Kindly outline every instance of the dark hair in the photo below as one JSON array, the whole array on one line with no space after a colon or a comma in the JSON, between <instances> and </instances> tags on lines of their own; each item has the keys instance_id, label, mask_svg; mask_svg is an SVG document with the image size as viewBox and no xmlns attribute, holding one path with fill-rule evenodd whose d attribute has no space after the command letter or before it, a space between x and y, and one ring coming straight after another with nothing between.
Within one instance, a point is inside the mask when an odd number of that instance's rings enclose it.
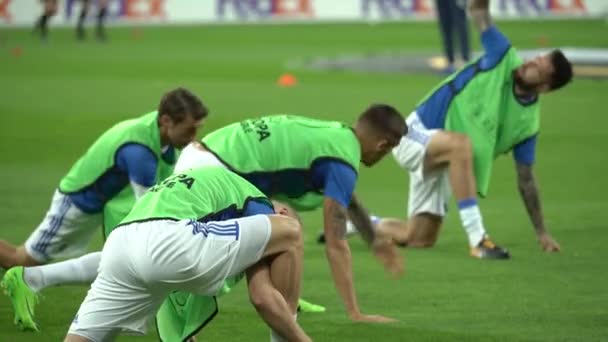
<instances>
[{"instance_id":1,"label":"dark hair","mask_svg":"<svg viewBox=\"0 0 608 342\"><path fill-rule=\"evenodd\" d=\"M550 56L551 62L554 68L554 71L551 77L550 85L550 89L553 90L559 89L571 81L573 74L572 66L571 64L561 50L557 49L551 52Z\"/></svg>"},{"instance_id":2,"label":"dark hair","mask_svg":"<svg viewBox=\"0 0 608 342\"><path fill-rule=\"evenodd\" d=\"M176 124L182 121L186 118L187 114L197 120L207 117L208 113L208 110L197 96L185 88L180 87L166 93L161 100L158 110L158 115L168 115Z\"/></svg>"},{"instance_id":3,"label":"dark hair","mask_svg":"<svg viewBox=\"0 0 608 342\"><path fill-rule=\"evenodd\" d=\"M375 130L375 131L388 137L396 144L398 143L403 135L407 134L407 126L404 119L398 111L398 110L389 105L383 104L373 104L362 113L359 118L359 122L363 123Z\"/></svg>"}]
</instances>

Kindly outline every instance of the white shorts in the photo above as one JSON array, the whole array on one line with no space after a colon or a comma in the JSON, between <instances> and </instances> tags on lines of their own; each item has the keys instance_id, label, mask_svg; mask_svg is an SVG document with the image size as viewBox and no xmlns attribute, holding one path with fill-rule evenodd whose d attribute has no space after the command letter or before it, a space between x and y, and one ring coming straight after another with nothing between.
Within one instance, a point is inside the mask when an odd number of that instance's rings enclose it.
<instances>
[{"instance_id":1,"label":"white shorts","mask_svg":"<svg viewBox=\"0 0 608 342\"><path fill-rule=\"evenodd\" d=\"M249 267L260 260L271 234L270 220L265 214L230 220L204 223L188 220L176 221L164 220L146 221L119 227L110 235L104 246L98 274L67 333L85 337L94 341L112 340L118 333L144 334L161 304L172 291L179 290L202 295L215 295L221 288L226 278L242 273Z\"/></svg>"},{"instance_id":2,"label":"white shorts","mask_svg":"<svg viewBox=\"0 0 608 342\"><path fill-rule=\"evenodd\" d=\"M195 168L206 166L221 166L226 168L226 165L224 164L211 152L202 150L198 147L199 143L195 142L188 145L183 149L177 161L174 169L174 173L182 172L190 169Z\"/></svg>"},{"instance_id":3,"label":"white shorts","mask_svg":"<svg viewBox=\"0 0 608 342\"><path fill-rule=\"evenodd\" d=\"M424 173L424 160L426 153L427 145L431 138L438 130L434 129L427 129L420 120L417 113L413 111L406 121L408 128L408 134L402 138L399 145L393 149L393 155L398 164L403 168L408 170L410 178L409 183L408 214L408 218L421 213L428 213L444 217L447 212L447 205L451 195L451 188L449 182L448 171L447 167L443 169L434 171L430 173Z\"/></svg>"},{"instance_id":4,"label":"white shorts","mask_svg":"<svg viewBox=\"0 0 608 342\"><path fill-rule=\"evenodd\" d=\"M29 237L25 243L25 248L28 254L41 263L45 263L53 259L73 257L84 254L87 250L89 243L102 224L102 214L89 214L84 212L74 205L69 196L62 193L56 190L53 196L50 208L43 220L36 229Z\"/></svg>"}]
</instances>

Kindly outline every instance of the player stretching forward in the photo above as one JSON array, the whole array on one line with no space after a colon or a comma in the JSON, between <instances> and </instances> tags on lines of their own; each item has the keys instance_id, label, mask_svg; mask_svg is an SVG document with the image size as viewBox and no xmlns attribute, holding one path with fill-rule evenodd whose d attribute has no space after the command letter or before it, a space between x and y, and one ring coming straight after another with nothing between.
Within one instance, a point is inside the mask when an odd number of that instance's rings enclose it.
<instances>
[{"instance_id":1,"label":"player stretching forward","mask_svg":"<svg viewBox=\"0 0 608 342\"><path fill-rule=\"evenodd\" d=\"M376 255L391 272L400 273L402 266L400 259L392 244L375 236L367 212L353 194L360 162L371 167L397 145L407 128L397 110L387 105L373 105L362 113L352 128L340 123L285 115L269 116L245 121L227 126L209 134L202 141L202 145L193 144L185 148L176 165L176 172L190 168L205 165L217 165L226 167L242 176L256 186L269 197L286 202L298 210L310 210L323 207L325 231L328 235L326 252L336 287L350 318L355 321L387 322L391 319L375 315L365 315L360 312L354 289L350 251L347 241L343 240L347 215L352 219Z\"/></svg>"},{"instance_id":2,"label":"player stretching forward","mask_svg":"<svg viewBox=\"0 0 608 342\"><path fill-rule=\"evenodd\" d=\"M374 252L391 272L401 273L402 265L398 255L390 241L376 238L365 210L352 195L355 186L360 159L365 165L372 166L392 149L406 131L406 124L394 108L384 105L375 105L366 110L358 120L354 128L339 123L287 116L278 116L249 120L222 128L202 139L205 147L193 143L185 149L176 166L176 172L196 167L215 165L226 167L242 175L269 196L287 201L299 208L309 210L324 206L325 226L332 235L327 251L337 288L344 301L349 317L356 321L388 322L393 320L382 316L361 314L357 303L352 278L350 253L347 242L342 239L347 211L363 232ZM158 318L160 336L171 335L192 336L213 312L213 308L183 318L191 328L176 327L172 324L165 324L172 315L172 307L168 301ZM51 285L90 282L93 278L71 279L67 276ZM198 297L193 305L213 306L208 298ZM17 310L15 314L33 320L28 310ZM19 288L28 289L29 282L19 281ZM93 272L98 268L91 262L87 267Z\"/></svg>"},{"instance_id":3,"label":"player stretching forward","mask_svg":"<svg viewBox=\"0 0 608 342\"><path fill-rule=\"evenodd\" d=\"M158 181L172 174L177 154L174 148L182 148L194 139L203 119L207 116L207 110L198 98L186 89L178 88L165 94L162 99L158 110L138 118L119 123L103 134L78 161L63 179L55 193L47 215L23 246L16 247L5 241L0 241L0 267L8 269L1 283L12 302L15 312L15 323L22 329L37 329L33 319L33 308L36 301L34 292L47 286L69 282L85 282L95 278L100 254L94 253L62 263L37 267L12 267L18 265L40 265L57 258L83 255L93 235L102 224L102 212L106 203L116 197L125 196L138 197Z\"/></svg>"},{"instance_id":4,"label":"player stretching forward","mask_svg":"<svg viewBox=\"0 0 608 342\"><path fill-rule=\"evenodd\" d=\"M114 340L120 332L143 334L163 300L175 289L208 296L217 294L226 279L246 272L250 299L260 316L273 329L273 334L290 341L311 341L295 320L297 300L299 296L302 240L298 220L274 213L272 204L259 190L236 174L220 167L203 167L172 176L155 186L138 201L131 212L111 234L103 248L99 271L70 328L65 341L103 341ZM279 206L279 212L286 212Z\"/></svg>"},{"instance_id":5,"label":"player stretching forward","mask_svg":"<svg viewBox=\"0 0 608 342\"><path fill-rule=\"evenodd\" d=\"M444 218L449 197L452 191L457 199L462 224L468 236L471 257L501 259L509 258L509 253L492 242L487 235L476 197L477 192L483 196L487 194L494 158L513 150L519 189L542 249L546 251L559 251L559 245L546 230L537 186L532 171L539 128L540 95L560 88L570 82L572 75L571 65L561 51L556 50L524 63L508 40L491 22L487 0L472 0L470 4L471 17L480 32L484 55L445 80L428 95L407 119L409 132L393 152L398 163L410 172L410 184L407 222L394 219L380 220L377 226L380 232L391 234L398 243L413 247L430 247L435 244Z\"/></svg>"}]
</instances>

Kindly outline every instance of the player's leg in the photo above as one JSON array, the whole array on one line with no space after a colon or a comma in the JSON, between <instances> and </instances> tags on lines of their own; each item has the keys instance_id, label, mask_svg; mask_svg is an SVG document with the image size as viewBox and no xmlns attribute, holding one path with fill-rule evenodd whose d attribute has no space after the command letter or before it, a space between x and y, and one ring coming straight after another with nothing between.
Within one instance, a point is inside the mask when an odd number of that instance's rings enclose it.
<instances>
[{"instance_id":1,"label":"player's leg","mask_svg":"<svg viewBox=\"0 0 608 342\"><path fill-rule=\"evenodd\" d=\"M284 341L283 335L302 340L309 339L296 322L296 314L300 289L303 253L303 242L300 224L296 219L278 215L269 217L271 229L270 237L264 249L262 262L255 265L247 271L250 296L250 299L260 314L272 328L271 341ZM289 310L294 320L285 325L282 317L276 317L277 312L269 308L282 306L281 296L285 301L286 306L282 311Z\"/></svg>"},{"instance_id":2,"label":"player's leg","mask_svg":"<svg viewBox=\"0 0 608 342\"><path fill-rule=\"evenodd\" d=\"M457 1L453 2L454 10L454 26L456 30L457 35L459 39L459 45L462 59L465 63L469 63L471 52L470 48L469 37L467 15L467 0Z\"/></svg>"},{"instance_id":3,"label":"player's leg","mask_svg":"<svg viewBox=\"0 0 608 342\"><path fill-rule=\"evenodd\" d=\"M445 56L448 63L445 69L446 74L454 71L454 38L453 21L454 19L452 13L452 1L435 0L435 3L437 11L440 31L441 31L442 40Z\"/></svg>"},{"instance_id":4,"label":"player's leg","mask_svg":"<svg viewBox=\"0 0 608 342\"><path fill-rule=\"evenodd\" d=\"M458 202L458 206L462 224L468 237L471 248L471 255L480 258L504 259L509 257L508 252L492 243L487 236L477 201L475 180L473 168L473 154L471 142L467 136L462 134L444 131L437 131L431 138L427 146L424 162L424 174L426 175L448 167L449 184Z\"/></svg>"},{"instance_id":5,"label":"player's leg","mask_svg":"<svg viewBox=\"0 0 608 342\"><path fill-rule=\"evenodd\" d=\"M165 264L160 271L150 268L151 253L157 248L148 248L154 245L153 240L158 244L159 240L154 240L154 234L161 235L164 227L161 223L154 222L133 225L119 228L110 235L104 246L99 267L99 274L91 286L72 323L64 341L110 341L115 339L118 334L124 331L133 334L145 334L152 317L155 312L168 292L163 289L156 288L154 276L157 271L170 272L175 271Z\"/></svg>"},{"instance_id":6,"label":"player's leg","mask_svg":"<svg viewBox=\"0 0 608 342\"><path fill-rule=\"evenodd\" d=\"M24 246L15 246L4 240L0 240L0 268L8 269L17 265L32 266L41 264L40 262L29 255L26 250Z\"/></svg>"},{"instance_id":7,"label":"player's leg","mask_svg":"<svg viewBox=\"0 0 608 342\"><path fill-rule=\"evenodd\" d=\"M56 14L57 8L57 0L43 0L43 13L36 22L35 27L35 31L39 31L41 39L45 42L48 37L48 22L50 18Z\"/></svg>"},{"instance_id":8,"label":"player's leg","mask_svg":"<svg viewBox=\"0 0 608 342\"><path fill-rule=\"evenodd\" d=\"M29 267L17 266L8 270L0 283L11 301L14 313L14 322L21 330L38 330L35 320L35 311L38 300L38 292L46 287L53 286L71 284L83 284L90 285L94 280L97 275L97 270L100 260L101 252L96 252L77 258L71 259L58 263Z\"/></svg>"},{"instance_id":9,"label":"player's leg","mask_svg":"<svg viewBox=\"0 0 608 342\"><path fill-rule=\"evenodd\" d=\"M297 312L298 301L300 294L300 282L303 266L302 262L303 258L303 241L301 227L298 221L293 218L282 216L271 216L270 221L272 232L268 243L264 252L264 256L268 256L272 258L270 266L270 272L273 284L277 289L285 298L293 314Z\"/></svg>"},{"instance_id":10,"label":"player's leg","mask_svg":"<svg viewBox=\"0 0 608 342\"><path fill-rule=\"evenodd\" d=\"M72 238L74 234L79 234L91 226L99 224L101 216L97 215L91 215L84 213L76 207L68 196L56 191L53 196L50 207L43 220L22 246L16 247L5 241L0 241L0 267L7 269L11 267L20 265L29 266L44 264L53 259L62 256L72 256L68 254L77 255L78 251L74 251L72 246L67 245L73 241L69 241L65 238ZM88 244L88 240L79 242L81 243ZM90 231L85 234L91 234Z\"/></svg>"},{"instance_id":11,"label":"player's leg","mask_svg":"<svg viewBox=\"0 0 608 342\"><path fill-rule=\"evenodd\" d=\"M447 178L447 169L443 168L425 176L419 169L414 169L409 175L408 208L408 221L396 219L381 219L376 228L377 228L378 234L390 237L399 245L412 247L430 247L434 246L438 238L444 217L446 216L447 205L450 195L449 184Z\"/></svg>"},{"instance_id":12,"label":"player's leg","mask_svg":"<svg viewBox=\"0 0 608 342\"><path fill-rule=\"evenodd\" d=\"M93 252L80 257L69 259L61 262L31 267L25 267L23 272L24 282L33 292L38 292L47 287L65 285L90 285L94 280L97 275L97 271L101 257L101 252Z\"/></svg>"},{"instance_id":13,"label":"player's leg","mask_svg":"<svg viewBox=\"0 0 608 342\"><path fill-rule=\"evenodd\" d=\"M80 6L81 6L76 28L76 33L77 39L81 40L85 39L85 32L84 25L90 6L90 0L80 0Z\"/></svg>"},{"instance_id":14,"label":"player's leg","mask_svg":"<svg viewBox=\"0 0 608 342\"><path fill-rule=\"evenodd\" d=\"M435 215L428 213L421 213L409 218L407 221L396 218L383 218L379 220L376 226L377 233L384 237L391 238L399 245L403 246L420 248L433 247L437 240L443 220L441 216Z\"/></svg>"},{"instance_id":15,"label":"player's leg","mask_svg":"<svg viewBox=\"0 0 608 342\"><path fill-rule=\"evenodd\" d=\"M287 310L287 317L291 318L295 315L300 286L302 255L302 238L299 224L296 219L275 215L257 215L230 220L204 223L193 221L182 221L175 223L176 227L173 235L168 227L156 234L155 239L162 235L162 245L159 245L155 254L147 260L150 264L146 269L153 269L155 282L176 290L207 296L211 293L216 293L222 288L225 279L241 274L258 261L269 258L273 261L268 266L268 271L276 285L273 290L279 294ZM160 262L173 259L168 267L160 267ZM177 274L172 274L169 270L185 270ZM186 255L191 257L174 258L173 255Z\"/></svg>"},{"instance_id":16,"label":"player's leg","mask_svg":"<svg viewBox=\"0 0 608 342\"><path fill-rule=\"evenodd\" d=\"M264 260L250 267L247 271L248 287L250 300L258 313L262 318L271 328L271 342L296 341L310 341L310 339L298 324L296 320L295 314L290 315L290 308L285 299L284 294L280 293L274 283L271 268L266 262L272 262L272 260Z\"/></svg>"},{"instance_id":17,"label":"player's leg","mask_svg":"<svg viewBox=\"0 0 608 342\"><path fill-rule=\"evenodd\" d=\"M9 256L13 263L17 262L29 265L36 265L43 264L53 259L83 254L101 222L101 216L84 213L74 205L68 196L56 192L49 210L43 221L27 240L24 246L15 249L15 254ZM47 286L73 282L86 282L95 277L98 257L84 257L74 260L49 266L31 268L13 267L7 271L2 280L1 284L12 303L15 316L15 322L20 329L36 329L36 325L34 320L35 306L37 302L37 291Z\"/></svg>"},{"instance_id":18,"label":"player's leg","mask_svg":"<svg viewBox=\"0 0 608 342\"><path fill-rule=\"evenodd\" d=\"M109 0L99 0L98 4L99 8L99 11L97 16L96 29L96 35L97 39L101 41L105 41L107 38L105 31L104 24L105 20L107 16Z\"/></svg>"},{"instance_id":19,"label":"player's leg","mask_svg":"<svg viewBox=\"0 0 608 342\"><path fill-rule=\"evenodd\" d=\"M74 284L91 284L96 277L102 252L94 252L81 256L56 263L23 268L24 282L34 293L51 286ZM55 237L48 243L61 246L57 248L51 247L47 252L53 259L81 255L85 253L90 242L100 226L101 215L86 215L73 207L63 220L62 226L58 228Z\"/></svg>"},{"instance_id":20,"label":"player's leg","mask_svg":"<svg viewBox=\"0 0 608 342\"><path fill-rule=\"evenodd\" d=\"M234 261L227 276L230 277L244 272L262 259L267 266L267 270L261 270L255 278L268 279L261 285L252 289L250 284L250 299L262 317L273 329L272 336L278 340L287 333L286 329L292 332L299 329L295 319L300 291L300 283L302 267L303 245L301 227L297 218L283 215L256 215L227 221L205 223L208 231L221 229L224 233L230 231L236 222L238 229L238 247ZM289 214L275 203L275 210L280 213ZM210 232L207 239L218 240ZM253 277L249 272L248 277Z\"/></svg>"},{"instance_id":21,"label":"player's leg","mask_svg":"<svg viewBox=\"0 0 608 342\"><path fill-rule=\"evenodd\" d=\"M260 260L273 257L271 270L274 281L284 295L292 312L295 313L299 296L300 286L299 281L294 283L293 279L301 277L303 253L303 243L300 223L296 218L283 215L255 215L236 219L217 222L201 223L201 230L209 231L206 240L217 241L221 238L214 235L213 231L228 232L238 230L236 243L237 249L233 248L235 255L230 257L234 258L227 277L235 276L244 272L249 267ZM218 248L222 242L213 242L214 248ZM201 270L205 267L201 266Z\"/></svg>"}]
</instances>

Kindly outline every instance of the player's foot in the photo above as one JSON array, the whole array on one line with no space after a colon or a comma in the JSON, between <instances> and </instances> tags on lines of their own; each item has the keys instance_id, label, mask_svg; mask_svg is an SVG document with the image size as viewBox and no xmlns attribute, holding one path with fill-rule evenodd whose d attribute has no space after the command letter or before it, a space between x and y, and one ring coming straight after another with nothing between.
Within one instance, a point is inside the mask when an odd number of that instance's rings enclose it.
<instances>
[{"instance_id":1,"label":"player's foot","mask_svg":"<svg viewBox=\"0 0 608 342\"><path fill-rule=\"evenodd\" d=\"M34 312L35 306L38 302L38 295L28 287L23 277L24 267L18 266L10 269L6 272L0 284L4 292L9 298L12 304L14 312L14 323L20 330L38 331L38 328L34 320Z\"/></svg>"},{"instance_id":2,"label":"player's foot","mask_svg":"<svg viewBox=\"0 0 608 342\"><path fill-rule=\"evenodd\" d=\"M503 248L498 246L494 243L486 235L479 243L476 247L472 247L470 251L470 255L476 258L483 259L509 259L510 255L508 251Z\"/></svg>"},{"instance_id":3,"label":"player's foot","mask_svg":"<svg viewBox=\"0 0 608 342\"><path fill-rule=\"evenodd\" d=\"M317 240L318 243L320 244L324 244L325 242L325 237L324 232L321 232L318 237Z\"/></svg>"},{"instance_id":4,"label":"player's foot","mask_svg":"<svg viewBox=\"0 0 608 342\"><path fill-rule=\"evenodd\" d=\"M299 312L314 313L319 313L324 312L327 310L324 306L313 304L302 299L300 299L299 298L297 311Z\"/></svg>"}]
</instances>

